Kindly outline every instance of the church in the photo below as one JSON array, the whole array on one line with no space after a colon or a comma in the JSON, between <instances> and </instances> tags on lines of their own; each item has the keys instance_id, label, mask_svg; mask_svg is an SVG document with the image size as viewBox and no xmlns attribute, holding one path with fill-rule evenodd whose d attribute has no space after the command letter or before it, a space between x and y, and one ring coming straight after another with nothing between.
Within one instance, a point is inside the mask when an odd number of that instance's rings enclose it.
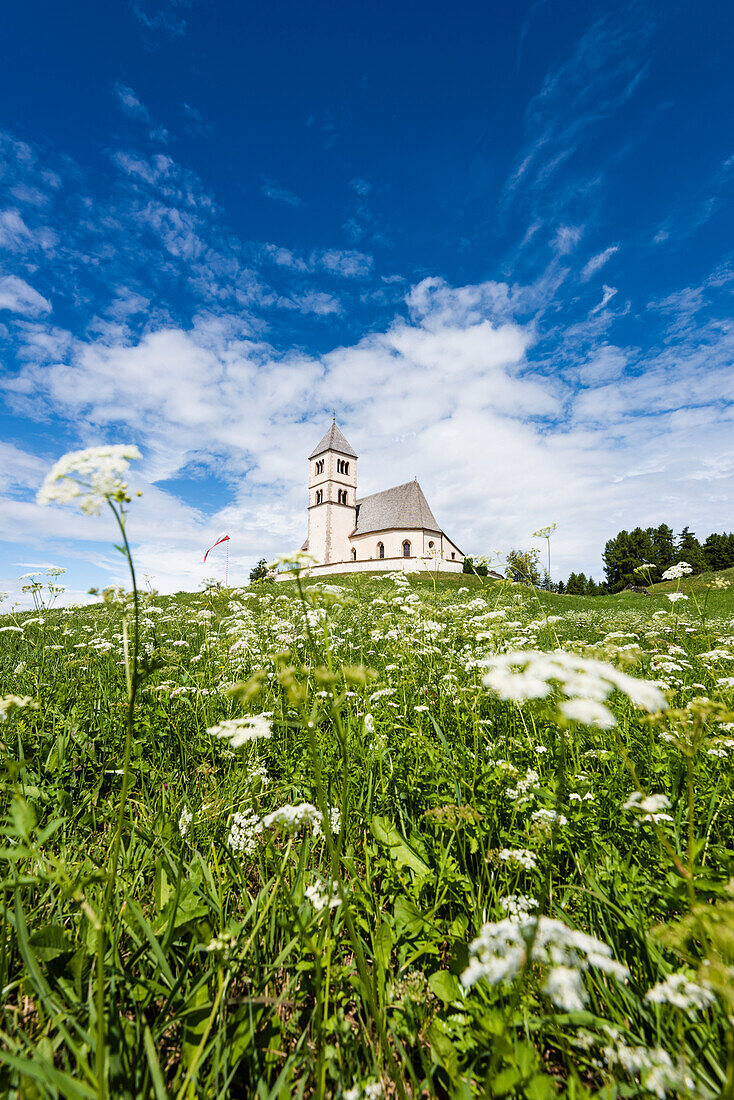
<instances>
[{"instance_id":1,"label":"church","mask_svg":"<svg viewBox=\"0 0 734 1100\"><path fill-rule=\"evenodd\" d=\"M361 498L357 496L357 454L334 421L309 457L308 537L302 548L317 561L307 572L313 576L352 572L434 569L462 573L464 554L439 526L417 480L393 487Z\"/></svg>"}]
</instances>

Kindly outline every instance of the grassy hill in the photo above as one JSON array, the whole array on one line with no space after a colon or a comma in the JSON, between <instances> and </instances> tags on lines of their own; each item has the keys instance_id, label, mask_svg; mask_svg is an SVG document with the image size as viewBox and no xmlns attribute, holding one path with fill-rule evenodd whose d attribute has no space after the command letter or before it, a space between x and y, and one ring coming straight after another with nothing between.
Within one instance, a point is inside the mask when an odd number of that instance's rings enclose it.
<instances>
[{"instance_id":1,"label":"grassy hill","mask_svg":"<svg viewBox=\"0 0 734 1100\"><path fill-rule=\"evenodd\" d=\"M719 1096L731 1087L734 833L734 654L732 589L707 588L705 576L681 583L690 600L670 603L665 585L647 595L561 596L467 576L380 575L292 583L141 598L137 621L129 593L89 607L8 615L0 620L0 652L4 887L0 1091L10 1096L250 1097L514 1097Z\"/></svg>"}]
</instances>

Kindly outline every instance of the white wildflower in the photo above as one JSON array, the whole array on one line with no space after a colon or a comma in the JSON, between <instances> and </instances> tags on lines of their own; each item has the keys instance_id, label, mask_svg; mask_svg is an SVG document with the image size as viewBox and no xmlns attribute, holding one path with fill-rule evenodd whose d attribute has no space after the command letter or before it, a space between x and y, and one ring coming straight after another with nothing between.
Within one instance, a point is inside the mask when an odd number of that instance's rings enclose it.
<instances>
[{"instance_id":1,"label":"white wildflower","mask_svg":"<svg viewBox=\"0 0 734 1100\"><path fill-rule=\"evenodd\" d=\"M663 794L653 794L646 796L636 790L623 805L623 809L629 810L639 815L638 824L645 822L658 823L664 821L673 821L672 817L663 811L670 808L670 802L667 796Z\"/></svg>"},{"instance_id":2,"label":"white wildflower","mask_svg":"<svg viewBox=\"0 0 734 1100\"><path fill-rule=\"evenodd\" d=\"M681 592L676 591L667 594L667 599L671 602L676 603L674 602L684 601L688 600L688 596Z\"/></svg>"},{"instance_id":3,"label":"white wildflower","mask_svg":"<svg viewBox=\"0 0 734 1100\"><path fill-rule=\"evenodd\" d=\"M263 738L270 738L272 734L272 727L269 717L263 714L243 718L227 719L216 725L207 729L208 734L222 738L229 739L233 748L237 748L252 741Z\"/></svg>"},{"instance_id":4,"label":"white wildflower","mask_svg":"<svg viewBox=\"0 0 734 1100\"><path fill-rule=\"evenodd\" d=\"M613 714L604 704L592 699L572 698L560 704L559 710L566 717L587 726L592 726L603 729L610 729L617 723Z\"/></svg>"},{"instance_id":5,"label":"white wildflower","mask_svg":"<svg viewBox=\"0 0 734 1100\"><path fill-rule=\"evenodd\" d=\"M233 817L228 840L229 847L236 852L243 852L249 855L256 850L258 837L262 834L263 823L257 814L236 812Z\"/></svg>"},{"instance_id":6,"label":"white wildflower","mask_svg":"<svg viewBox=\"0 0 734 1100\"><path fill-rule=\"evenodd\" d=\"M293 834L310 825L321 827L321 815L318 809L313 804L305 802L296 805L286 804L267 815L262 820L262 827L271 831L282 831L286 833Z\"/></svg>"},{"instance_id":7,"label":"white wildflower","mask_svg":"<svg viewBox=\"0 0 734 1100\"><path fill-rule=\"evenodd\" d=\"M514 894L499 898L499 906L506 911L508 920L517 922L525 920L532 911L537 908L539 903L536 898L530 896Z\"/></svg>"},{"instance_id":8,"label":"white wildflower","mask_svg":"<svg viewBox=\"0 0 734 1100\"><path fill-rule=\"evenodd\" d=\"M714 1004L716 999L714 994L710 989L690 981L685 974L678 972L670 975L663 981L658 983L649 990L646 995L646 1000L659 1004L669 1004L688 1012L707 1008Z\"/></svg>"},{"instance_id":9,"label":"white wildflower","mask_svg":"<svg viewBox=\"0 0 734 1100\"><path fill-rule=\"evenodd\" d=\"M629 975L627 969L613 959L611 949L606 943L569 927L559 921L544 917L536 918L529 916L518 921L509 919L484 925L479 935L470 946L470 962L460 979L467 989L483 979L494 985L512 980L522 971L530 955L529 962L547 966L546 989L556 1007L565 1010L572 995L577 997L577 1003L582 1008L587 998L579 976L593 967L621 981ZM568 972L577 972L579 982L572 981ZM560 967L561 974L553 974Z\"/></svg>"},{"instance_id":10,"label":"white wildflower","mask_svg":"<svg viewBox=\"0 0 734 1100\"><path fill-rule=\"evenodd\" d=\"M483 684L502 698L522 702L530 699L546 697L550 693L552 684L556 684L568 700L577 700L587 704L591 702L602 703L615 690L625 693L632 703L649 711L661 710L666 706L665 699L658 686L648 681L637 679L600 660L584 657L561 650L546 652L534 650L521 650L495 656L483 662L489 671L483 676ZM609 721L610 712L596 712L597 720ZM587 706L578 712L590 713Z\"/></svg>"},{"instance_id":11,"label":"white wildflower","mask_svg":"<svg viewBox=\"0 0 734 1100\"><path fill-rule=\"evenodd\" d=\"M99 514L101 507L108 501L124 502L128 500L126 483L123 478L129 468L129 462L142 457L137 447L130 445L115 445L90 448L68 453L58 460L47 476L37 496L38 503L44 505L53 503L66 504L78 503L81 511L89 516Z\"/></svg>"},{"instance_id":12,"label":"white wildflower","mask_svg":"<svg viewBox=\"0 0 734 1100\"><path fill-rule=\"evenodd\" d=\"M535 870L537 867L536 857L535 853L526 849L503 849L497 854L502 861L515 863L527 870Z\"/></svg>"},{"instance_id":13,"label":"white wildflower","mask_svg":"<svg viewBox=\"0 0 734 1100\"><path fill-rule=\"evenodd\" d=\"M670 567L663 572L662 576L662 580L674 580L682 578L685 575L692 573L693 570L691 565L683 561L679 561L676 565Z\"/></svg>"},{"instance_id":14,"label":"white wildflower","mask_svg":"<svg viewBox=\"0 0 734 1100\"><path fill-rule=\"evenodd\" d=\"M316 911L321 911L327 908L332 909L338 907L341 903L337 885L333 883L330 892L321 884L313 884L307 887L305 891L305 895Z\"/></svg>"},{"instance_id":15,"label":"white wildflower","mask_svg":"<svg viewBox=\"0 0 734 1100\"><path fill-rule=\"evenodd\" d=\"M188 807L184 806L181 813L178 824L179 830L182 837L185 837L188 831L190 825L194 817Z\"/></svg>"}]
</instances>

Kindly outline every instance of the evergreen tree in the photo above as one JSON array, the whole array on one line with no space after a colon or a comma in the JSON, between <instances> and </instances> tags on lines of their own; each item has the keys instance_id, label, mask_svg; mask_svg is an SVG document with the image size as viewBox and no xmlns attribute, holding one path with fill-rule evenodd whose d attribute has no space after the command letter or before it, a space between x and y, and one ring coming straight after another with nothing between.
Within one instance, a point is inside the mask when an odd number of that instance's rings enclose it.
<instances>
[{"instance_id":1,"label":"evergreen tree","mask_svg":"<svg viewBox=\"0 0 734 1100\"><path fill-rule=\"evenodd\" d=\"M687 562L692 568L694 574L705 572L708 566L705 555L699 541L693 532L686 526L678 537L676 547L677 560Z\"/></svg>"},{"instance_id":2,"label":"evergreen tree","mask_svg":"<svg viewBox=\"0 0 734 1100\"><path fill-rule=\"evenodd\" d=\"M734 533L713 533L708 536L703 545L703 549L708 568L713 571L734 567Z\"/></svg>"},{"instance_id":3,"label":"evergreen tree","mask_svg":"<svg viewBox=\"0 0 734 1100\"><path fill-rule=\"evenodd\" d=\"M656 566L660 573L677 562L674 534L672 528L665 524L661 524L658 528L650 530L652 542L652 563ZM653 579L659 580L659 575Z\"/></svg>"},{"instance_id":4,"label":"evergreen tree","mask_svg":"<svg viewBox=\"0 0 734 1100\"><path fill-rule=\"evenodd\" d=\"M572 572L569 576L566 586L566 590L567 594L576 595L584 595L586 591L587 581L585 574Z\"/></svg>"}]
</instances>

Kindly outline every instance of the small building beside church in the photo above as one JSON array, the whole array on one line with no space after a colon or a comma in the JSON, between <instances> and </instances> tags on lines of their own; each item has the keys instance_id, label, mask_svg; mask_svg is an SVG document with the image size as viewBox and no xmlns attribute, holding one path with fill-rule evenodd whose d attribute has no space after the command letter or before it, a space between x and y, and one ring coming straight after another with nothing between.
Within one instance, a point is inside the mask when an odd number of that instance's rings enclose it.
<instances>
[{"instance_id":1,"label":"small building beside church","mask_svg":"<svg viewBox=\"0 0 734 1100\"><path fill-rule=\"evenodd\" d=\"M334 422L309 457L308 537L302 548L317 561L308 571L310 575L325 575L334 573L432 569L461 573L465 555L440 527L431 510L417 479L361 498L357 496L357 454Z\"/></svg>"}]
</instances>

